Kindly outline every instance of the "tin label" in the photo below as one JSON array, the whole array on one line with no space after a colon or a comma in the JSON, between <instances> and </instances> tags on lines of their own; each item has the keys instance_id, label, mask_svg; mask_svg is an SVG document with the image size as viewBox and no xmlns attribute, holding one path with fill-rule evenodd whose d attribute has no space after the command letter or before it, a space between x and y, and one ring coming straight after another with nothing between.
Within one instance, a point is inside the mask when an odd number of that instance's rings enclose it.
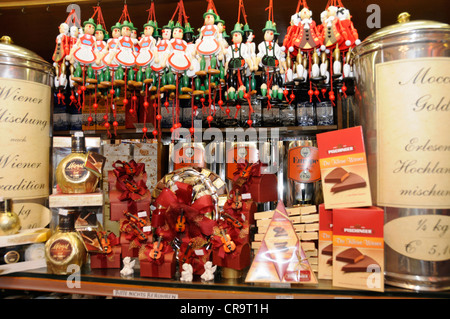
<instances>
[{"instance_id":1,"label":"tin label","mask_svg":"<svg viewBox=\"0 0 450 319\"><path fill-rule=\"evenodd\" d=\"M450 146L449 142L450 130L450 58L434 58L405 59L376 65L377 151L377 204L381 206L433 209L444 209L450 207Z\"/></svg>"},{"instance_id":2,"label":"tin label","mask_svg":"<svg viewBox=\"0 0 450 319\"><path fill-rule=\"evenodd\" d=\"M20 260L20 256L19 252L15 251L16 250L12 250L8 252L4 255L4 262L7 264L16 263Z\"/></svg>"},{"instance_id":3,"label":"tin label","mask_svg":"<svg viewBox=\"0 0 450 319\"><path fill-rule=\"evenodd\" d=\"M301 146L299 147L294 147L288 151L288 178L295 181L303 183L307 183L319 181L321 176L320 174L319 157L318 148L314 147L306 146Z\"/></svg>"},{"instance_id":4,"label":"tin label","mask_svg":"<svg viewBox=\"0 0 450 319\"><path fill-rule=\"evenodd\" d=\"M175 151L174 166L174 170L186 167L198 167L203 168L206 166L205 157L205 153L203 148L195 145L185 145L177 151Z\"/></svg>"},{"instance_id":5,"label":"tin label","mask_svg":"<svg viewBox=\"0 0 450 319\"><path fill-rule=\"evenodd\" d=\"M0 78L0 192L2 196L14 198L35 198L48 196L50 188L49 184L50 142L50 108L51 90L49 86L30 81Z\"/></svg>"}]
</instances>

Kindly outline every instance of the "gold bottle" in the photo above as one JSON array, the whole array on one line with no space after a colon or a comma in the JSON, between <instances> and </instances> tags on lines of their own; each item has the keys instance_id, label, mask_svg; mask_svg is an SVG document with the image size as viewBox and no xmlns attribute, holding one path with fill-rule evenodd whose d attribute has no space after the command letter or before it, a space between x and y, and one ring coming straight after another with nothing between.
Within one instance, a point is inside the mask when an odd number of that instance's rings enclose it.
<instances>
[{"instance_id":1,"label":"gold bottle","mask_svg":"<svg viewBox=\"0 0 450 319\"><path fill-rule=\"evenodd\" d=\"M92 172L88 170L85 166L88 154L86 152L85 141L83 132L76 132L72 137L72 150L70 154L60 161L56 169L56 181L62 193L91 193L96 191L98 181L98 177Z\"/></svg>"},{"instance_id":2,"label":"gold bottle","mask_svg":"<svg viewBox=\"0 0 450 319\"><path fill-rule=\"evenodd\" d=\"M85 247L82 240L79 235L75 230L74 226L76 213L63 210L64 214L62 214L60 210L59 221L59 226L57 230L48 240L45 245L45 253L47 264L47 272L55 274L71 274L76 270L78 270L76 266L80 268L85 264L87 255Z\"/></svg>"},{"instance_id":3,"label":"gold bottle","mask_svg":"<svg viewBox=\"0 0 450 319\"><path fill-rule=\"evenodd\" d=\"M15 234L19 231L21 227L19 218L17 214L12 211L12 203L11 199L7 198L0 198L0 236L11 235Z\"/></svg>"}]
</instances>

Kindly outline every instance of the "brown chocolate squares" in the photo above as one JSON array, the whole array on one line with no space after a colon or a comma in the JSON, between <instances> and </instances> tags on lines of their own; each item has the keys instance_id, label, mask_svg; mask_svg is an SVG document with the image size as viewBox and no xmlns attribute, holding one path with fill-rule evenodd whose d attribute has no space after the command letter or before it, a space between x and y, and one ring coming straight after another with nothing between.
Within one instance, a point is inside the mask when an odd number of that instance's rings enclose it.
<instances>
[{"instance_id":1,"label":"brown chocolate squares","mask_svg":"<svg viewBox=\"0 0 450 319\"><path fill-rule=\"evenodd\" d=\"M346 170L341 167L338 167L333 170L325 177L324 181L328 183L336 183L331 187L331 192L336 193L347 190L363 187L365 187L367 183L362 177L356 174L351 172L347 172Z\"/></svg>"},{"instance_id":2,"label":"brown chocolate squares","mask_svg":"<svg viewBox=\"0 0 450 319\"><path fill-rule=\"evenodd\" d=\"M371 266L377 266L378 270L380 268L379 264L372 258L368 256L365 255L363 259L355 263L350 263L342 267L342 271L347 272L367 272L368 267Z\"/></svg>"},{"instance_id":3,"label":"brown chocolate squares","mask_svg":"<svg viewBox=\"0 0 450 319\"><path fill-rule=\"evenodd\" d=\"M329 245L324 248L323 248L321 253L324 255L332 256L333 248L333 244L329 244Z\"/></svg>"},{"instance_id":4,"label":"brown chocolate squares","mask_svg":"<svg viewBox=\"0 0 450 319\"><path fill-rule=\"evenodd\" d=\"M368 267L375 265L379 267L379 264L372 258L366 255L363 255L358 249L354 248L348 248L337 255L336 258L337 261L347 262L347 264L343 266L341 270L345 272L366 272Z\"/></svg>"},{"instance_id":5,"label":"brown chocolate squares","mask_svg":"<svg viewBox=\"0 0 450 319\"><path fill-rule=\"evenodd\" d=\"M354 248L348 248L340 253L336 256L336 260L339 261L351 263L356 263L361 260L364 259L364 256L358 249Z\"/></svg>"},{"instance_id":6,"label":"brown chocolate squares","mask_svg":"<svg viewBox=\"0 0 450 319\"><path fill-rule=\"evenodd\" d=\"M324 182L329 183L338 183L342 181L343 180L341 180L344 175L348 173L346 170L341 167L338 167L334 169L329 173L327 175L324 179Z\"/></svg>"}]
</instances>

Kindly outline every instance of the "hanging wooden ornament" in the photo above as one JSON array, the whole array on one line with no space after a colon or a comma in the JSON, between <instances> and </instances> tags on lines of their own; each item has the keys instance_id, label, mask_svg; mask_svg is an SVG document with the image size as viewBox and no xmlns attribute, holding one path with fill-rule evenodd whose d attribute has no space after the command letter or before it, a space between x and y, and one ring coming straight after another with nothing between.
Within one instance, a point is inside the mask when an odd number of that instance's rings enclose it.
<instances>
[{"instance_id":1,"label":"hanging wooden ornament","mask_svg":"<svg viewBox=\"0 0 450 319\"><path fill-rule=\"evenodd\" d=\"M274 89L278 89L279 86L283 84L281 75L285 74L286 68L286 64L283 58L281 48L275 40L277 34L276 24L273 19L273 0L269 0L269 5L266 9L268 12L268 19L262 31L264 32L264 41L258 44L257 62L262 69L264 82L261 90L262 98L268 100L268 108L271 108L270 100L271 98L270 92Z\"/></svg>"},{"instance_id":2,"label":"hanging wooden ornament","mask_svg":"<svg viewBox=\"0 0 450 319\"><path fill-rule=\"evenodd\" d=\"M240 16L243 9L243 1L241 0L239 4L238 13L238 20L230 34L232 38L232 44L228 47L226 57L226 65L225 69L229 80L229 89L232 88L238 91L236 104L240 106L242 98L247 100L249 108L249 118L246 123L251 127L252 123L251 116L253 112L253 109L251 104L250 93L244 83L247 82L246 77L251 74L251 70L254 70L253 61L251 55L251 49L247 44L243 42L244 31L240 22ZM233 102L231 98L234 95L232 94L227 97L229 102ZM248 26L244 10L243 13L247 28ZM236 117L238 113L234 116Z\"/></svg>"}]
</instances>

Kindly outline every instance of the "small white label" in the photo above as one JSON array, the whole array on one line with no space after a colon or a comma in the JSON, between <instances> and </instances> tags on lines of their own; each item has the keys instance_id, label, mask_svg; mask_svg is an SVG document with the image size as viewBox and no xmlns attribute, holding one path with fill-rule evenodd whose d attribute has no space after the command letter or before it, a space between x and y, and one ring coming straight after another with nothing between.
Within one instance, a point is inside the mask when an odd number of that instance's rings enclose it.
<instances>
[{"instance_id":1,"label":"small white label","mask_svg":"<svg viewBox=\"0 0 450 319\"><path fill-rule=\"evenodd\" d=\"M246 194L242 194L242 196L241 196L243 200L251 199L251 193L244 193Z\"/></svg>"},{"instance_id":2,"label":"small white label","mask_svg":"<svg viewBox=\"0 0 450 319\"><path fill-rule=\"evenodd\" d=\"M143 218L147 217L147 212L145 211L141 211L139 212L138 213L138 217Z\"/></svg>"},{"instance_id":3,"label":"small white label","mask_svg":"<svg viewBox=\"0 0 450 319\"><path fill-rule=\"evenodd\" d=\"M146 233L152 232L151 231L151 226L144 226L143 228L143 232Z\"/></svg>"},{"instance_id":4,"label":"small white label","mask_svg":"<svg viewBox=\"0 0 450 319\"><path fill-rule=\"evenodd\" d=\"M198 249L194 250L194 251L197 256L203 256L204 254L204 250L202 249Z\"/></svg>"},{"instance_id":5,"label":"small white label","mask_svg":"<svg viewBox=\"0 0 450 319\"><path fill-rule=\"evenodd\" d=\"M113 296L118 297L132 298L149 299L178 299L178 294L159 293L155 292L140 291L124 290L113 290Z\"/></svg>"},{"instance_id":6,"label":"small white label","mask_svg":"<svg viewBox=\"0 0 450 319\"><path fill-rule=\"evenodd\" d=\"M63 216L67 216L69 211L66 209L64 209L60 208L58 212L58 214Z\"/></svg>"}]
</instances>

